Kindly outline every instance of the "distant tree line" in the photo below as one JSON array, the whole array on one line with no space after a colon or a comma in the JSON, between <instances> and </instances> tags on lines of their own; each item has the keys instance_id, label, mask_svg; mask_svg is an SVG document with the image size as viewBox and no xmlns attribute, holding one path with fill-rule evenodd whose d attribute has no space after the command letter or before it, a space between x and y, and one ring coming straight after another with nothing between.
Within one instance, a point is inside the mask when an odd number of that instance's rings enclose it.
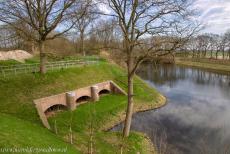
<instances>
[{"instance_id":1,"label":"distant tree line","mask_svg":"<svg viewBox=\"0 0 230 154\"><path fill-rule=\"evenodd\" d=\"M221 59L229 59L230 61L230 30L229 30L223 34L217 34L207 33L191 37L189 41L178 51L178 55L189 56L193 58L202 58Z\"/></svg>"}]
</instances>

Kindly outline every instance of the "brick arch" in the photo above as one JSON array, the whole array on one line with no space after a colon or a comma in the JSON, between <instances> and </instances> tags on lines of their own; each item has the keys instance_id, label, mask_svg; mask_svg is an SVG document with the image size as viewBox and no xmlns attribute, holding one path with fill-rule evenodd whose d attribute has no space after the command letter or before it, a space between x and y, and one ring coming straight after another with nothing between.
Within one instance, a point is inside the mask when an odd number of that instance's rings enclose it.
<instances>
[{"instance_id":1,"label":"brick arch","mask_svg":"<svg viewBox=\"0 0 230 154\"><path fill-rule=\"evenodd\" d=\"M100 89L102 90L98 91L98 95L108 94L112 92L111 91L110 89Z\"/></svg>"},{"instance_id":2,"label":"brick arch","mask_svg":"<svg viewBox=\"0 0 230 154\"><path fill-rule=\"evenodd\" d=\"M43 109L44 113L50 108L54 106L59 106L57 105L62 106L63 106L67 108L66 102L60 102L58 103L54 103L46 104L45 108L44 106Z\"/></svg>"},{"instance_id":3,"label":"brick arch","mask_svg":"<svg viewBox=\"0 0 230 154\"><path fill-rule=\"evenodd\" d=\"M45 114L46 110L51 107L55 105L61 105L65 106L70 110L75 110L77 106L82 104L86 102L80 103L76 103L77 99L78 99L83 96L87 96L93 99L91 100L95 102L99 100L99 95L101 91L105 90L110 92L111 93L115 93L120 94L127 95L125 91L120 88L119 86L112 81L105 81L107 82L103 82L90 86L81 88L70 92L66 92L59 94L34 100L37 110L41 120L45 127L49 128L50 130L50 126L48 122L47 117Z\"/></svg>"},{"instance_id":4,"label":"brick arch","mask_svg":"<svg viewBox=\"0 0 230 154\"><path fill-rule=\"evenodd\" d=\"M55 114L55 113L59 111L63 111L68 109L67 106L66 106L62 104L56 104L50 107L46 110L45 109L44 114L48 117L49 117Z\"/></svg>"},{"instance_id":5,"label":"brick arch","mask_svg":"<svg viewBox=\"0 0 230 154\"><path fill-rule=\"evenodd\" d=\"M81 95L83 96L79 96L75 101L76 103L80 103L91 100L91 96L89 95Z\"/></svg>"},{"instance_id":6,"label":"brick arch","mask_svg":"<svg viewBox=\"0 0 230 154\"><path fill-rule=\"evenodd\" d=\"M112 85L103 83L101 84L100 84L96 87L98 87L98 94L102 91L109 91L111 94L111 86Z\"/></svg>"}]
</instances>

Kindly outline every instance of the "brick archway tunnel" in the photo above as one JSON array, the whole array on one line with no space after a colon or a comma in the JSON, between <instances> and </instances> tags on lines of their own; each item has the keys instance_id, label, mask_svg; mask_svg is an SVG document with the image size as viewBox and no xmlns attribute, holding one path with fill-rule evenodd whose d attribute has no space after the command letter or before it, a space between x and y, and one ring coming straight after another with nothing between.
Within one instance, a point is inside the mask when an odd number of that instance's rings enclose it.
<instances>
[{"instance_id":1,"label":"brick archway tunnel","mask_svg":"<svg viewBox=\"0 0 230 154\"><path fill-rule=\"evenodd\" d=\"M57 107L62 107L63 109L74 110L75 110L77 106L86 103L90 101L98 101L100 96L105 94L114 93L125 95L127 95L125 91L123 90L116 84L112 81L107 81L105 82L99 83L94 85L78 89L72 91L59 94L34 100L35 106L36 104L37 111L44 126L50 129L50 126L47 119L47 110Z\"/></svg>"}]
</instances>

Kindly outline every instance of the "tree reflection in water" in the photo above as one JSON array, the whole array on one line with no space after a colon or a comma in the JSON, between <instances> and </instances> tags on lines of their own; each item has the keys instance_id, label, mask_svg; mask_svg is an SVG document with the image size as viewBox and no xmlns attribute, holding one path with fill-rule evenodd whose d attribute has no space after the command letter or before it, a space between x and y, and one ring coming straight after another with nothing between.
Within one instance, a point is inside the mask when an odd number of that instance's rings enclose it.
<instances>
[{"instance_id":1,"label":"tree reflection in water","mask_svg":"<svg viewBox=\"0 0 230 154\"><path fill-rule=\"evenodd\" d=\"M153 64L143 64L136 73L149 84L157 89L167 96L168 104L164 107L155 111L151 111L135 114L133 118L132 129L138 131L144 132L149 135L152 140L158 147L162 153L173 154L197 154L201 153L208 154L219 154L230 153L230 125L229 121L230 117L230 76L211 72L199 69L182 67L171 65L158 65L157 67ZM113 129L117 130L121 129L122 125L119 125Z\"/></svg>"}]
</instances>

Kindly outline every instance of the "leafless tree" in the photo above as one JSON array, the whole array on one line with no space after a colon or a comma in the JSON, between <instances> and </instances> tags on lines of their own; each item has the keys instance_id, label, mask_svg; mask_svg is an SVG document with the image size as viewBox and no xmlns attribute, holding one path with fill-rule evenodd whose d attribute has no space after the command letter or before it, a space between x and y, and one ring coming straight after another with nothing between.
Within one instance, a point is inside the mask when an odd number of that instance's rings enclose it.
<instances>
[{"instance_id":1,"label":"leafless tree","mask_svg":"<svg viewBox=\"0 0 230 154\"><path fill-rule=\"evenodd\" d=\"M212 42L212 37L208 34L205 34L197 36L198 46L198 51L200 52L199 57L204 57L204 59L207 55L207 53L210 49L212 44L211 40Z\"/></svg>"},{"instance_id":2,"label":"leafless tree","mask_svg":"<svg viewBox=\"0 0 230 154\"><path fill-rule=\"evenodd\" d=\"M147 58L152 57L158 57L170 54L177 49L188 40L188 39L195 31L194 26L191 30L191 23L188 23L189 16L191 12L188 11L190 3L186 0L119 0L109 0L104 3L110 7L111 11L108 15L116 18L122 33L123 44L120 50L124 53L124 57L127 65L128 81L128 103L127 107L125 123L123 132L123 136L125 137L129 136L130 129L132 116L133 112L133 98L134 94L133 87L133 78L137 69L141 62Z\"/></svg>"},{"instance_id":3,"label":"leafless tree","mask_svg":"<svg viewBox=\"0 0 230 154\"><path fill-rule=\"evenodd\" d=\"M193 58L196 56L198 47L198 43L196 37L191 37L187 43L186 43L184 48L186 48L190 53L191 51L190 55L191 53L192 57Z\"/></svg>"},{"instance_id":4,"label":"leafless tree","mask_svg":"<svg viewBox=\"0 0 230 154\"><path fill-rule=\"evenodd\" d=\"M0 28L0 48L4 50L13 49L21 47L23 43L22 42L23 40L19 37L15 31L11 29L8 25L1 25Z\"/></svg>"},{"instance_id":5,"label":"leafless tree","mask_svg":"<svg viewBox=\"0 0 230 154\"><path fill-rule=\"evenodd\" d=\"M44 49L44 41L52 39L59 36L67 31L74 26L72 23L66 21L69 17L69 12L72 6L77 0L48 0L50 1L44 0L6 0L0 2L0 15L1 13L0 21L8 24L14 28L26 37L34 41L38 44L38 49L40 53L40 71L43 75L46 71L45 62L46 64L46 55ZM59 24L65 25L59 28L59 32L54 32ZM29 33L31 32L26 30L30 29L35 33Z\"/></svg>"},{"instance_id":6,"label":"leafless tree","mask_svg":"<svg viewBox=\"0 0 230 154\"><path fill-rule=\"evenodd\" d=\"M210 58L213 58L214 56L214 51L218 50L217 49L217 47L215 43L216 38L218 38L218 35L214 34L209 34L210 38L210 44L211 42L210 49L210 54L211 52Z\"/></svg>"},{"instance_id":7,"label":"leafless tree","mask_svg":"<svg viewBox=\"0 0 230 154\"><path fill-rule=\"evenodd\" d=\"M84 41L86 36L87 30L87 28L89 28L92 22L96 19L98 15L95 13L97 10L97 3L94 2L96 1L90 0L80 0L82 1L73 8L75 8L74 12L71 17L72 21L77 23L75 24L74 28L79 32L80 36L80 42L79 40L80 47L80 51L85 57L86 53L84 47Z\"/></svg>"},{"instance_id":8,"label":"leafless tree","mask_svg":"<svg viewBox=\"0 0 230 154\"><path fill-rule=\"evenodd\" d=\"M226 49L228 54L228 58L230 61L230 30L228 31L224 34L224 35L226 42Z\"/></svg>"},{"instance_id":9,"label":"leafless tree","mask_svg":"<svg viewBox=\"0 0 230 154\"><path fill-rule=\"evenodd\" d=\"M217 60L218 58L219 53L224 49L224 47L223 40L221 36L220 35L216 35L214 42L216 47L216 53L215 56Z\"/></svg>"},{"instance_id":10,"label":"leafless tree","mask_svg":"<svg viewBox=\"0 0 230 154\"><path fill-rule=\"evenodd\" d=\"M117 22L114 20L102 20L100 21L99 21L97 25L94 27L96 27L95 29L95 33L97 37L97 38L102 44L102 46L106 48L110 46L111 42L115 41L117 39L116 34Z\"/></svg>"}]
</instances>

